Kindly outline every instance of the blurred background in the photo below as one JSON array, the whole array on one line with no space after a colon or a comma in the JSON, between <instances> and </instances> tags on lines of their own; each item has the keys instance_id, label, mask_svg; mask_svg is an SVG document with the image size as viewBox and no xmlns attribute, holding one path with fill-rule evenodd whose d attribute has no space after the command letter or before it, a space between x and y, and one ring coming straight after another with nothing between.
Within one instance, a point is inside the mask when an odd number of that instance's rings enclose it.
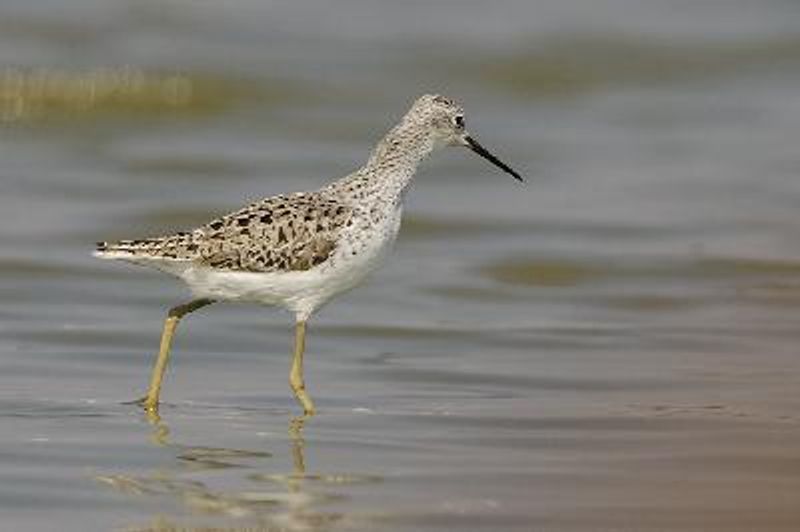
<instances>
[{"instance_id":1,"label":"blurred background","mask_svg":"<svg viewBox=\"0 0 800 532\"><path fill-rule=\"evenodd\" d=\"M10 530L632 530L797 530L800 526L800 470L797 390L800 292L800 3L788 0L599 0L415 1L3 0L0 4L0 480L0 528ZM159 423L120 403L144 392L165 311L189 296L178 283L160 274L91 258L94 241L153 235L186 229L264 195L314 189L357 168L417 96L434 91L462 102L473 135L528 179L523 187L465 150L446 150L425 163L409 195L403 231L391 260L368 284L333 302L317 316L310 331L305 379L322 412L301 429L288 423L297 410L287 387L291 317L276 310L234 305L212 307L186 319L177 338Z\"/></svg>"}]
</instances>

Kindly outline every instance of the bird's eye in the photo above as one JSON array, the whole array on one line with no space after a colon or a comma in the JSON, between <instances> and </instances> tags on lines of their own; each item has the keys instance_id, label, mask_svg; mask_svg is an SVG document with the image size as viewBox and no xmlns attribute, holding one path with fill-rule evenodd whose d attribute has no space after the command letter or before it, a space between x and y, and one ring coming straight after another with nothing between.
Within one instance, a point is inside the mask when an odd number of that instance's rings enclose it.
<instances>
[{"instance_id":1,"label":"bird's eye","mask_svg":"<svg viewBox=\"0 0 800 532\"><path fill-rule=\"evenodd\" d=\"M460 115L456 115L458 116L455 116L454 121L455 125L459 128L463 128L465 125L464 116Z\"/></svg>"}]
</instances>

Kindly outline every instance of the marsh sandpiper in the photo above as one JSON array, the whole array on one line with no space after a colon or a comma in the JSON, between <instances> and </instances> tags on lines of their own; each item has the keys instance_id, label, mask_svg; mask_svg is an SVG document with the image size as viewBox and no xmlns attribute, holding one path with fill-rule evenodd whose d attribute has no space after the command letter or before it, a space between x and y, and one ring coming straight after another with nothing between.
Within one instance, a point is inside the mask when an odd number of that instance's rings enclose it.
<instances>
[{"instance_id":1,"label":"marsh sandpiper","mask_svg":"<svg viewBox=\"0 0 800 532\"><path fill-rule=\"evenodd\" d=\"M120 260L154 268L182 279L190 288L195 299L170 309L164 325L159 349L147 395L138 401L148 412L157 412L162 379L168 362L173 335L180 319L187 314L218 301L242 301L283 307L295 315L295 344L289 383L306 416L313 414L316 409L304 386L303 363L307 319L334 296L355 286L380 265L394 241L400 227L404 195L421 161L438 148L448 146L465 146L522 182L521 176L479 144L466 130L463 109L451 100L440 95L425 95L418 99L399 123L379 142L366 163L361 169L318 190L268 197L192 230L161 237L98 243L95 256L105 259Z\"/></svg>"}]
</instances>

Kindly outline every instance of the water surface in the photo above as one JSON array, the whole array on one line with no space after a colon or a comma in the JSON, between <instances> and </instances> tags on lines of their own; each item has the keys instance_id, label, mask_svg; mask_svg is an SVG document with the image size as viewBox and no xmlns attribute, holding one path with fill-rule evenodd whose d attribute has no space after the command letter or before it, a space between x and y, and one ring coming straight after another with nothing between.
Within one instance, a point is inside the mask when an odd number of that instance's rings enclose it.
<instances>
[{"instance_id":1,"label":"water surface","mask_svg":"<svg viewBox=\"0 0 800 532\"><path fill-rule=\"evenodd\" d=\"M0 520L3 530L391 530L705 531L796 530L800 525L799 407L800 191L800 127L798 7L790 2L511 1L489 11L484 2L380 3L346 0L331 14L324 3L254 2L14 2L0 6ZM122 402L142 395L165 311L188 294L167 276L90 258L94 241L183 230L258 197L319 186L354 169L418 94L438 90L465 103L471 132L529 178L523 187L464 150L449 150L426 162L410 196L403 231L391 261L369 283L326 307L311 323L305 377L321 414L301 425L288 388L290 315L247 305L215 305L182 323L165 387L160 421Z\"/></svg>"}]
</instances>

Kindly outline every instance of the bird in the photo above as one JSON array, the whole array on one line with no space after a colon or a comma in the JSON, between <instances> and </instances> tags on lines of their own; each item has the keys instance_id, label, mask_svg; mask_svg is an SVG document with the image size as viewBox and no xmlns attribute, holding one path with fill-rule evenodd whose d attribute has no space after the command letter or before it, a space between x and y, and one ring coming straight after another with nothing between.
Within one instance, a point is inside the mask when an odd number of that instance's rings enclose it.
<instances>
[{"instance_id":1,"label":"bird","mask_svg":"<svg viewBox=\"0 0 800 532\"><path fill-rule=\"evenodd\" d=\"M420 163L432 152L447 146L466 147L521 182L524 178L479 143L467 132L463 107L450 98L433 93L417 98L405 115L380 141L360 169L317 190L271 196L224 215L192 230L151 238L98 242L94 254L97 258L122 261L155 269L179 278L189 287L194 299L173 307L167 312L147 394L136 402L148 412L157 413L163 378L169 360L173 338L180 320L188 314L217 302L247 302L284 308L294 314L294 345L289 384L306 417L317 411L305 385L303 367L307 322L317 310L335 296L358 285L382 263L398 235L405 196Z\"/></svg>"}]
</instances>

